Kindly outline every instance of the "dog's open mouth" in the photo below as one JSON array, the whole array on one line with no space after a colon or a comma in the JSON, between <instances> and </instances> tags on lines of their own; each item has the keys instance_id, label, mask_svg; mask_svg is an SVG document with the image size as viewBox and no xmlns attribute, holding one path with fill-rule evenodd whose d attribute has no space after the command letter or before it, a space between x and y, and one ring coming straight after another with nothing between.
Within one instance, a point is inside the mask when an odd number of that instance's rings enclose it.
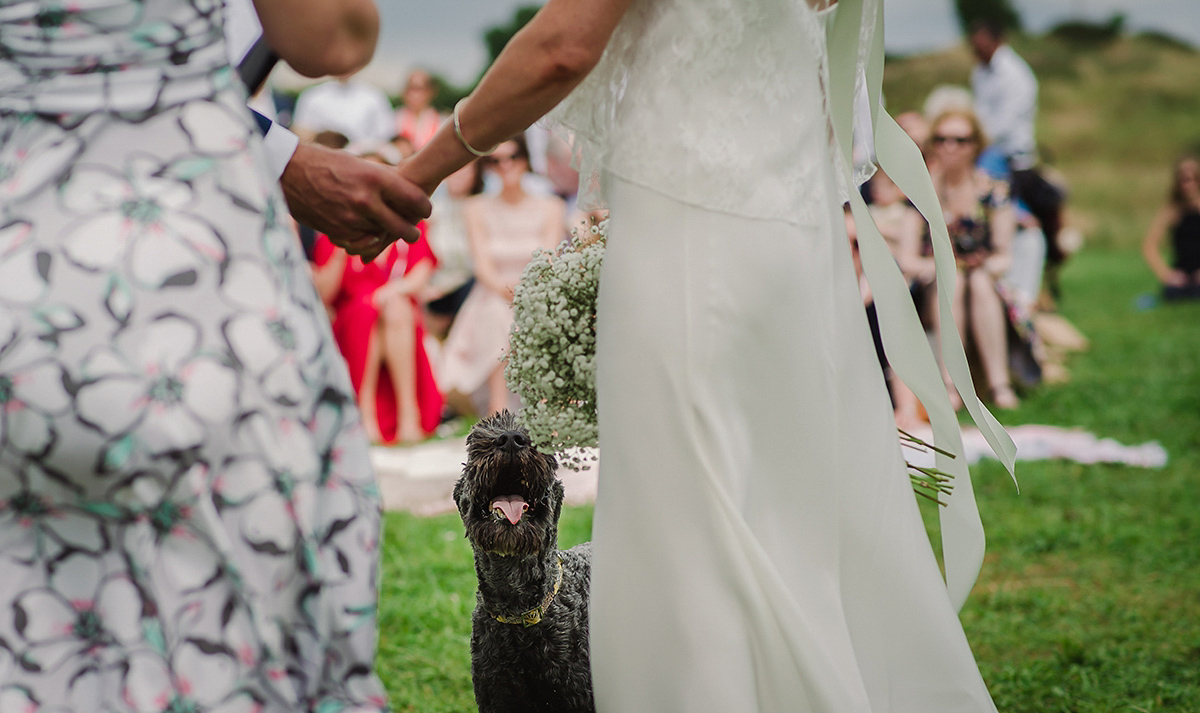
<instances>
[{"instance_id":1,"label":"dog's open mouth","mask_svg":"<svg viewBox=\"0 0 1200 713\"><path fill-rule=\"evenodd\" d=\"M489 511L495 521L507 520L512 525L517 525L532 506L528 500L530 496L530 484L522 475L522 468L515 463L511 466L503 469L491 489L493 494L489 503Z\"/></svg>"}]
</instances>

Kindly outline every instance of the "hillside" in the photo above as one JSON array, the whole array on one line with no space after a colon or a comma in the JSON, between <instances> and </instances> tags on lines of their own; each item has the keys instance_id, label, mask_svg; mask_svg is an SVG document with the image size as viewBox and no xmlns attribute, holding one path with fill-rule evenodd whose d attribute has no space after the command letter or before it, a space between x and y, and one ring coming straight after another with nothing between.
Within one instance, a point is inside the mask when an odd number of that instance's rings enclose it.
<instances>
[{"instance_id":1,"label":"hillside","mask_svg":"<svg viewBox=\"0 0 1200 713\"><path fill-rule=\"evenodd\" d=\"M1187 146L1200 147L1200 53L1144 37L1122 38L1105 45L1080 45L1046 37L1016 39L1012 46L1028 61L1041 82L1038 138L1046 156L1065 175L1071 187L1071 220L1084 231L1089 246L1132 247L1139 242L1151 216L1166 196L1172 162ZM894 114L919 108L930 90L941 84L968 84L973 59L965 45L947 52L889 60L883 82L889 110Z\"/></svg>"}]
</instances>

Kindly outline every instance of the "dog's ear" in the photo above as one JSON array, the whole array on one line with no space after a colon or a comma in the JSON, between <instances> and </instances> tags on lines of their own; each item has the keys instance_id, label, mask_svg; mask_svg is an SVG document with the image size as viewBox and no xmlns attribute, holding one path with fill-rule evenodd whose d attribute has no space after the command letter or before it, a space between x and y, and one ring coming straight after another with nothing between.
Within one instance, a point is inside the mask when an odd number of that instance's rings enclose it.
<instances>
[{"instance_id":1,"label":"dog's ear","mask_svg":"<svg viewBox=\"0 0 1200 713\"><path fill-rule=\"evenodd\" d=\"M465 518L470 510L470 500L465 493L466 487L465 483L466 479L466 474L464 470L463 475L457 480L454 487L452 496L457 506L461 516Z\"/></svg>"}]
</instances>

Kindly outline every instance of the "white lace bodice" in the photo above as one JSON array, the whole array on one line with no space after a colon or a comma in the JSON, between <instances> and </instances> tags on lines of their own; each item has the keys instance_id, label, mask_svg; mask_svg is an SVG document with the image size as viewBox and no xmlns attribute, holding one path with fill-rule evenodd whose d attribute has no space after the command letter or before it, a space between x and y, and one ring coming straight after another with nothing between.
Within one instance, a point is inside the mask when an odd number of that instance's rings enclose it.
<instances>
[{"instance_id":1,"label":"white lace bodice","mask_svg":"<svg viewBox=\"0 0 1200 713\"><path fill-rule=\"evenodd\" d=\"M829 191L831 134L824 88L827 84L824 16L802 0L636 0L611 39L604 57L589 77L548 118L569 130L580 154L582 200L595 203L595 175L603 170L690 203L742 215L806 221L823 202L813 200L815 191Z\"/></svg>"}]
</instances>

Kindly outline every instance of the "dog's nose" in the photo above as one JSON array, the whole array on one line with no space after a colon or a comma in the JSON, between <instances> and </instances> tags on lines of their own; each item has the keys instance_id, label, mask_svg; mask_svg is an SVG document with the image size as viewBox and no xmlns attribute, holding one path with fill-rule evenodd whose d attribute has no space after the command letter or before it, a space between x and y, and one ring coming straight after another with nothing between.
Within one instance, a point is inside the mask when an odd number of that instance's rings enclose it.
<instances>
[{"instance_id":1,"label":"dog's nose","mask_svg":"<svg viewBox=\"0 0 1200 713\"><path fill-rule=\"evenodd\" d=\"M530 438L521 431L507 431L500 434L497 440L497 446L503 450L510 452L516 452L530 446Z\"/></svg>"}]
</instances>

